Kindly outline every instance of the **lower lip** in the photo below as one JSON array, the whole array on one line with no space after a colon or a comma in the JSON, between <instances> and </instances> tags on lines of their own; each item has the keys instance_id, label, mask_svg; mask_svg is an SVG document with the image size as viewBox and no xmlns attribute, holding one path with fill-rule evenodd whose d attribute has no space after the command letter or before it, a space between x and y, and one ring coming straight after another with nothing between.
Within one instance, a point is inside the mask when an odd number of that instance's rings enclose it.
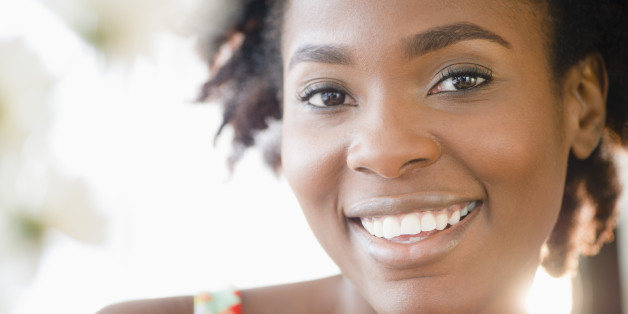
<instances>
[{"instance_id":1,"label":"lower lip","mask_svg":"<svg viewBox=\"0 0 628 314\"><path fill-rule=\"evenodd\" d=\"M351 232L355 237L360 246L364 247L367 253L376 261L388 267L401 269L420 266L431 263L439 259L453 251L460 242L470 226L483 208L483 203L479 203L477 207L462 220L457 224L427 237L417 242L408 244L402 243L396 243L382 238L376 237L367 232L361 225L359 220L351 220L349 224Z\"/></svg>"}]
</instances>

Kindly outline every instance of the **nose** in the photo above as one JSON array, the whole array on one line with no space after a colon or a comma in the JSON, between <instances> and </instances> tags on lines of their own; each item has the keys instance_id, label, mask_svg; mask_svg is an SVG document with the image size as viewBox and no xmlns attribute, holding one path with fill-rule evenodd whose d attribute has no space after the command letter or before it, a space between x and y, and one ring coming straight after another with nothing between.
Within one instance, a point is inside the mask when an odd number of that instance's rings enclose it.
<instances>
[{"instance_id":1,"label":"nose","mask_svg":"<svg viewBox=\"0 0 628 314\"><path fill-rule=\"evenodd\" d=\"M366 173L373 173L385 178L394 178L399 177L410 170L431 165L440 157L441 151L440 145L434 137L418 128L416 122L405 123L400 119L389 119L385 120L380 117L378 123L366 123L361 125L369 125L369 127L363 128L355 134L354 140L348 149L347 158L347 165L354 171Z\"/></svg>"}]
</instances>

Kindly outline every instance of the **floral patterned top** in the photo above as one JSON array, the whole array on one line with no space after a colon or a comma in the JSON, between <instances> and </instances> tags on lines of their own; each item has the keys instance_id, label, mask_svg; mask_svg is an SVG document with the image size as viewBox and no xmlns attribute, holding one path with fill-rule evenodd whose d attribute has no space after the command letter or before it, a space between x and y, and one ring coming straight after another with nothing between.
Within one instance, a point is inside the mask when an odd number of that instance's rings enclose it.
<instances>
[{"instance_id":1,"label":"floral patterned top","mask_svg":"<svg viewBox=\"0 0 628 314\"><path fill-rule=\"evenodd\" d=\"M195 296L194 301L194 314L242 314L241 303L241 296L240 292L232 289L228 289L212 293L201 293Z\"/></svg>"}]
</instances>

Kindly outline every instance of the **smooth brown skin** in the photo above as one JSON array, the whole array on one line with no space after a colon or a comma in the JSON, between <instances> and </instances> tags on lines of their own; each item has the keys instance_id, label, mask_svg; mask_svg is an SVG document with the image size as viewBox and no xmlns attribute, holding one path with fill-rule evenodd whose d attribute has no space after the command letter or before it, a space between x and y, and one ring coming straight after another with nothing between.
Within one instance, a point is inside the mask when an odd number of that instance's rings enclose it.
<instances>
[{"instance_id":1,"label":"smooth brown skin","mask_svg":"<svg viewBox=\"0 0 628 314\"><path fill-rule=\"evenodd\" d=\"M538 267L540 249L555 224L562 200L569 150L581 158L587 157L598 143L603 123L606 83L599 58L591 57L570 72L563 86L558 86L549 71L548 56L539 18L540 8L518 2L497 0L455 1L302 0L291 2L285 21L282 48L284 59L284 101L282 159L284 174L298 198L309 224L323 247L370 305L379 313L452 313L473 312L514 313L522 311L520 299ZM444 256L411 268L393 268L373 260L351 230L347 212L354 204L373 197L394 196L417 192L454 195L484 203L457 247ZM457 23L471 23L496 34L510 44L504 45L489 39L463 40L409 59L405 43L416 34ZM483 87L467 91L432 94L440 74L461 63L479 65L493 70L493 81ZM334 82L342 86L350 96L345 105L316 110L294 96L311 83ZM310 46L330 46L347 51L344 56L316 57L297 57L303 62L292 62L296 52ZM384 213L399 214L393 207Z\"/></svg>"},{"instance_id":2,"label":"smooth brown skin","mask_svg":"<svg viewBox=\"0 0 628 314\"><path fill-rule=\"evenodd\" d=\"M98 314L140 314L144 313L159 314L193 314L193 296L183 296L181 297L174 297L157 299L139 300L110 305L96 313Z\"/></svg>"},{"instance_id":3,"label":"smooth brown skin","mask_svg":"<svg viewBox=\"0 0 628 314\"><path fill-rule=\"evenodd\" d=\"M292 188L317 239L341 269L343 275L311 282L243 291L244 313L419 313L522 313L521 298L539 264L540 248L552 230L560 208L569 152L585 159L598 144L604 120L607 83L603 62L593 55L572 68L560 87L549 71L548 53L542 31L541 8L519 2L495 0L457 1L301 0L290 3L285 19L282 42L284 69L284 98L282 160L284 174ZM457 245L443 256L418 263L416 267L391 267L374 260L356 237L346 212L353 204L373 197L392 196L417 192L453 195L484 202ZM442 26L461 23L472 24L499 36L504 42L491 38L476 38L433 47L409 59L408 38ZM436 93L439 75L460 64L473 64L492 69L493 79L489 84L463 92L455 91ZM294 96L312 82L331 82L342 85L348 93L347 105L318 109ZM318 45L335 47L317 54L295 56L295 52ZM144 313L139 309L132 311L107 311L101 313ZM192 302L189 297L178 302ZM386 211L397 214L394 207Z\"/></svg>"}]
</instances>

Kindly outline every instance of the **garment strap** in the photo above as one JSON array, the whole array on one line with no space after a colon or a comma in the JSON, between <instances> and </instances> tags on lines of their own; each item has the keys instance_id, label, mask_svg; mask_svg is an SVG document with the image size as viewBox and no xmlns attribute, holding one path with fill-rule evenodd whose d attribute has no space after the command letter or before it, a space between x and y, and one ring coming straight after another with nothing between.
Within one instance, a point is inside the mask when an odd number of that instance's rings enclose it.
<instances>
[{"instance_id":1,"label":"garment strap","mask_svg":"<svg viewBox=\"0 0 628 314\"><path fill-rule=\"evenodd\" d=\"M239 291L232 289L226 289L221 291L210 293L205 292L197 294L194 298L194 314L242 314L241 305L241 295Z\"/></svg>"}]
</instances>

